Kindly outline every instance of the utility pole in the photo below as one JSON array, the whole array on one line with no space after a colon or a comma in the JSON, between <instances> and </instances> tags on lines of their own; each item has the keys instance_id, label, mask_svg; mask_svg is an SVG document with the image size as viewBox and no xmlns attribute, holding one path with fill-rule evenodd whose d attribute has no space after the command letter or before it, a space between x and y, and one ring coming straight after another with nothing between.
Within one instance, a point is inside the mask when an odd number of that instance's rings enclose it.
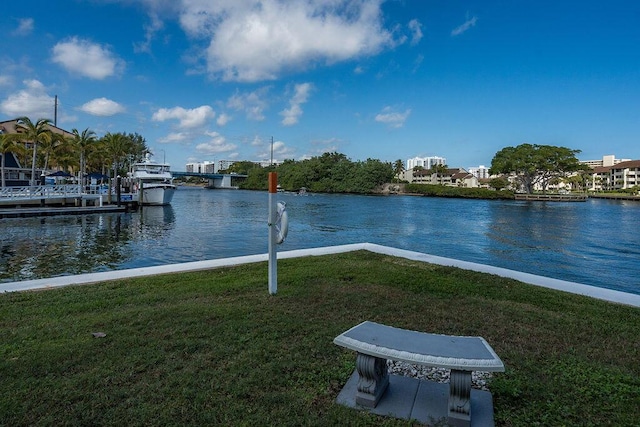
<instances>
[{"instance_id":1,"label":"utility pole","mask_svg":"<svg viewBox=\"0 0 640 427\"><path fill-rule=\"evenodd\" d=\"M271 138L271 148L270 153L271 151L270 158L270 166L273 166L273 135Z\"/></svg>"}]
</instances>

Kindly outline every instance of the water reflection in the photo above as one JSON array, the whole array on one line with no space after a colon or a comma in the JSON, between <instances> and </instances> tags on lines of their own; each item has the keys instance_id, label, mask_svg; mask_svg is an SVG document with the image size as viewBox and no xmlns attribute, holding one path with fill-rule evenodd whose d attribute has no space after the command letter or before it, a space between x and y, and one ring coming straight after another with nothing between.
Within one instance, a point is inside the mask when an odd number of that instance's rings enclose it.
<instances>
[{"instance_id":1,"label":"water reflection","mask_svg":"<svg viewBox=\"0 0 640 427\"><path fill-rule=\"evenodd\" d=\"M145 237L155 237L162 236L171 230L175 227L175 213L174 208L170 205L165 206L146 206L141 209L138 216L139 222L139 231L145 235Z\"/></svg>"},{"instance_id":2,"label":"water reflection","mask_svg":"<svg viewBox=\"0 0 640 427\"><path fill-rule=\"evenodd\" d=\"M101 271L117 268L122 262L131 257L131 250L126 246L131 236L129 227L130 217L123 215L96 215L18 219L6 219L0 222L0 231L3 237L0 252L0 281L8 281Z\"/></svg>"}]
</instances>

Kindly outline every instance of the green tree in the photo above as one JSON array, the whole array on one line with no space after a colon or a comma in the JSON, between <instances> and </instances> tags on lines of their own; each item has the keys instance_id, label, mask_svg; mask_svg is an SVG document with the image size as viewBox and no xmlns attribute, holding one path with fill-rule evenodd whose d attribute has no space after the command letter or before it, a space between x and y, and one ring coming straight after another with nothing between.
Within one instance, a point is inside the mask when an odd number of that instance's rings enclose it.
<instances>
[{"instance_id":1,"label":"green tree","mask_svg":"<svg viewBox=\"0 0 640 427\"><path fill-rule=\"evenodd\" d=\"M145 138L140 135L136 133L131 133L123 136L129 141L129 151L130 157L127 159L133 162L141 162L150 151L146 143Z\"/></svg>"},{"instance_id":2,"label":"green tree","mask_svg":"<svg viewBox=\"0 0 640 427\"><path fill-rule=\"evenodd\" d=\"M106 150L108 159L111 163L111 170L114 172L112 177L116 177L119 174L124 174L123 166L131 152L131 147L130 140L120 133L107 133L102 139L104 143L104 147Z\"/></svg>"},{"instance_id":3,"label":"green tree","mask_svg":"<svg viewBox=\"0 0 640 427\"><path fill-rule=\"evenodd\" d=\"M72 131L73 137L71 138L79 154L79 169L83 186L86 173L87 158L90 151L97 141L96 133L88 128L87 128L80 132L75 128Z\"/></svg>"},{"instance_id":4,"label":"green tree","mask_svg":"<svg viewBox=\"0 0 640 427\"><path fill-rule=\"evenodd\" d=\"M507 178L500 176L501 177L496 177L491 179L489 182L489 186L499 191L509 186L509 182Z\"/></svg>"},{"instance_id":5,"label":"green tree","mask_svg":"<svg viewBox=\"0 0 640 427\"><path fill-rule=\"evenodd\" d=\"M400 177L405 170L404 163L401 159L397 159L393 164L393 168L394 176L400 181Z\"/></svg>"},{"instance_id":6,"label":"green tree","mask_svg":"<svg viewBox=\"0 0 640 427\"><path fill-rule=\"evenodd\" d=\"M57 140L52 149L50 155L50 164L64 171L71 172L73 173L79 169L79 163L77 157L78 149L73 139L73 138L61 134L57 134Z\"/></svg>"},{"instance_id":7,"label":"green tree","mask_svg":"<svg viewBox=\"0 0 640 427\"><path fill-rule=\"evenodd\" d=\"M226 171L226 173L234 173L243 175L247 175L252 169L261 168L261 166L251 161L237 161L232 164Z\"/></svg>"},{"instance_id":8,"label":"green tree","mask_svg":"<svg viewBox=\"0 0 640 427\"><path fill-rule=\"evenodd\" d=\"M438 184L442 184L442 176L447 173L448 169L448 165L438 164L434 164L433 166L432 164L430 171L434 174L436 175L436 181Z\"/></svg>"},{"instance_id":9,"label":"green tree","mask_svg":"<svg viewBox=\"0 0 640 427\"><path fill-rule=\"evenodd\" d=\"M49 119L38 119L36 123L34 123L27 117L21 117L17 119L16 129L20 140L26 143L30 143L32 146L32 157L31 180L31 185L36 185L37 179L35 173L36 168L37 150L38 145L51 143L53 138L50 128L53 122Z\"/></svg>"},{"instance_id":10,"label":"green tree","mask_svg":"<svg viewBox=\"0 0 640 427\"><path fill-rule=\"evenodd\" d=\"M256 166L252 168L247 171L247 179L241 184L241 188L246 188L258 190L268 190L268 173L272 168L264 168L258 165L253 164Z\"/></svg>"},{"instance_id":11,"label":"green tree","mask_svg":"<svg viewBox=\"0 0 640 427\"><path fill-rule=\"evenodd\" d=\"M580 163L576 157L580 150L573 150L569 148L525 143L515 147L505 147L497 153L492 160L490 174L514 174L520 185L527 193L532 193L537 183L545 193L550 182L554 179L564 177L571 173L588 169L586 165Z\"/></svg>"}]
</instances>

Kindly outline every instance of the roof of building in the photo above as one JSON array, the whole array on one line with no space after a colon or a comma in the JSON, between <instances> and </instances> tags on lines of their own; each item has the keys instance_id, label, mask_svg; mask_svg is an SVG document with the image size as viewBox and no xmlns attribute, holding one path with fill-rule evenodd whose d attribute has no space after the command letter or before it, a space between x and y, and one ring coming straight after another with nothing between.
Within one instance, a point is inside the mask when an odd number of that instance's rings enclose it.
<instances>
[{"instance_id":1,"label":"roof of building","mask_svg":"<svg viewBox=\"0 0 640 427\"><path fill-rule=\"evenodd\" d=\"M472 177L474 177L474 175L465 171L460 170L450 176L454 179L464 179Z\"/></svg>"},{"instance_id":2,"label":"roof of building","mask_svg":"<svg viewBox=\"0 0 640 427\"><path fill-rule=\"evenodd\" d=\"M11 119L13 120L0 121L0 130L7 133L12 134L18 133L17 128L18 119ZM72 133L63 129L53 125L49 125L50 130L55 133L62 134L66 136L73 136Z\"/></svg>"},{"instance_id":3,"label":"roof of building","mask_svg":"<svg viewBox=\"0 0 640 427\"><path fill-rule=\"evenodd\" d=\"M612 169L619 169L636 168L640 168L640 160L632 160L628 161L625 161L617 164L609 168Z\"/></svg>"}]
</instances>

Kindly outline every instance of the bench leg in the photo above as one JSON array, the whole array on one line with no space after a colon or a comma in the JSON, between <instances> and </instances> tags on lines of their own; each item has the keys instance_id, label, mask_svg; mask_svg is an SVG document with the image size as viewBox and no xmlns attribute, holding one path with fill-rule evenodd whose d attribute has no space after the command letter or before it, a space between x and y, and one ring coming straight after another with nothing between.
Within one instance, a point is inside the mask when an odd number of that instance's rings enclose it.
<instances>
[{"instance_id":1,"label":"bench leg","mask_svg":"<svg viewBox=\"0 0 640 427\"><path fill-rule=\"evenodd\" d=\"M386 359L379 358L367 355L357 352L356 367L359 377L356 395L356 403L363 406L374 408L386 390L389 382Z\"/></svg>"},{"instance_id":2,"label":"bench leg","mask_svg":"<svg viewBox=\"0 0 640 427\"><path fill-rule=\"evenodd\" d=\"M448 421L452 426L461 427L469 427L471 423L470 415L471 403L470 399L471 385L471 371L464 371L452 369L450 375L450 389L448 405L449 406L448 417Z\"/></svg>"}]
</instances>

